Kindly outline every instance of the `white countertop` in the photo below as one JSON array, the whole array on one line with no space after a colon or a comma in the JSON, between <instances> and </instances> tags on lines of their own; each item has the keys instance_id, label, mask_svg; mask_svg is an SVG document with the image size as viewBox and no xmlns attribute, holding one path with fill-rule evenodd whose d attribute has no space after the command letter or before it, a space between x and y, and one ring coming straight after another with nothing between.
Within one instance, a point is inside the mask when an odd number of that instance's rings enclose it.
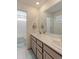
<instances>
[{"instance_id":1,"label":"white countertop","mask_svg":"<svg viewBox=\"0 0 79 59\"><path fill-rule=\"evenodd\" d=\"M53 35L45 34L33 33L30 34L32 35L47 45L51 48L58 52L58 53L62 55L62 40L61 36L52 34Z\"/></svg>"}]
</instances>

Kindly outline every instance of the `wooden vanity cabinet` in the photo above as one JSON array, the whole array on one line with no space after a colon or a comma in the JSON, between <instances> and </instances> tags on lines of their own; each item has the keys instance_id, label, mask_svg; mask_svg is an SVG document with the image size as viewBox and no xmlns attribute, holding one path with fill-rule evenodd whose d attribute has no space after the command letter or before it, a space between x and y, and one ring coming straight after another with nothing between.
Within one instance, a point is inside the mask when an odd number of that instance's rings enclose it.
<instances>
[{"instance_id":1,"label":"wooden vanity cabinet","mask_svg":"<svg viewBox=\"0 0 79 59\"><path fill-rule=\"evenodd\" d=\"M36 37L31 36L31 43L32 49L34 53L38 59L43 59L43 55L42 50L43 49L42 46L42 42L35 38Z\"/></svg>"},{"instance_id":2,"label":"wooden vanity cabinet","mask_svg":"<svg viewBox=\"0 0 79 59\"><path fill-rule=\"evenodd\" d=\"M38 59L62 59L62 55L58 53L47 45L42 42L38 39L32 36L31 37L31 43L32 49L37 58Z\"/></svg>"}]
</instances>

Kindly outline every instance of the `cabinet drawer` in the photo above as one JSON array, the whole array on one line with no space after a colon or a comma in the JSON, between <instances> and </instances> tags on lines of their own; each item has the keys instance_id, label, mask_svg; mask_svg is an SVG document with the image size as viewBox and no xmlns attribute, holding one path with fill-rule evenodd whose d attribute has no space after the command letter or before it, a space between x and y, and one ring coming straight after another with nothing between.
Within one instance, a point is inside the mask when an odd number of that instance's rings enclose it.
<instances>
[{"instance_id":1,"label":"cabinet drawer","mask_svg":"<svg viewBox=\"0 0 79 59\"><path fill-rule=\"evenodd\" d=\"M42 54L42 48L38 45L37 44L37 48Z\"/></svg>"},{"instance_id":2,"label":"cabinet drawer","mask_svg":"<svg viewBox=\"0 0 79 59\"><path fill-rule=\"evenodd\" d=\"M37 57L38 59L42 59L42 55L37 48Z\"/></svg>"},{"instance_id":3,"label":"cabinet drawer","mask_svg":"<svg viewBox=\"0 0 79 59\"><path fill-rule=\"evenodd\" d=\"M42 42L38 40L37 39L37 44L42 47Z\"/></svg>"},{"instance_id":4,"label":"cabinet drawer","mask_svg":"<svg viewBox=\"0 0 79 59\"><path fill-rule=\"evenodd\" d=\"M36 43L36 38L32 36L31 35L31 39L35 41Z\"/></svg>"},{"instance_id":5,"label":"cabinet drawer","mask_svg":"<svg viewBox=\"0 0 79 59\"><path fill-rule=\"evenodd\" d=\"M62 56L61 56L52 49L51 50L48 46L44 45L44 49L43 47L44 51L45 51L55 59L62 59Z\"/></svg>"}]
</instances>

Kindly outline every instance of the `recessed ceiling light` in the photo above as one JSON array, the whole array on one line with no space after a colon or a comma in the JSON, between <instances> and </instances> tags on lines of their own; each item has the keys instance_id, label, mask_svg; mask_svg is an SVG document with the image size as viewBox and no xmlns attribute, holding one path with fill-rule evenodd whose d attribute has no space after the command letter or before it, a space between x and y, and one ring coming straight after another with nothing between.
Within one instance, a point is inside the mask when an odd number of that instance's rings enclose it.
<instances>
[{"instance_id":1,"label":"recessed ceiling light","mask_svg":"<svg viewBox=\"0 0 79 59\"><path fill-rule=\"evenodd\" d=\"M36 5L39 5L39 2L36 2Z\"/></svg>"}]
</instances>

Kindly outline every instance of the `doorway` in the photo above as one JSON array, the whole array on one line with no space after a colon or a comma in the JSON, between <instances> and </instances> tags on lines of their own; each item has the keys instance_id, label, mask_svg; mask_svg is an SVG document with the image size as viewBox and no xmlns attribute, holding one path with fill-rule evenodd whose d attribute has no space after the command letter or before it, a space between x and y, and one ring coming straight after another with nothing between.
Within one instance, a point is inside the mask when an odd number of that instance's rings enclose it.
<instances>
[{"instance_id":1,"label":"doorway","mask_svg":"<svg viewBox=\"0 0 79 59\"><path fill-rule=\"evenodd\" d=\"M27 35L26 36L27 32L27 28L26 30L27 26L27 13L23 11L19 10L17 12L17 47L20 48L24 47L26 45L26 41Z\"/></svg>"}]
</instances>

